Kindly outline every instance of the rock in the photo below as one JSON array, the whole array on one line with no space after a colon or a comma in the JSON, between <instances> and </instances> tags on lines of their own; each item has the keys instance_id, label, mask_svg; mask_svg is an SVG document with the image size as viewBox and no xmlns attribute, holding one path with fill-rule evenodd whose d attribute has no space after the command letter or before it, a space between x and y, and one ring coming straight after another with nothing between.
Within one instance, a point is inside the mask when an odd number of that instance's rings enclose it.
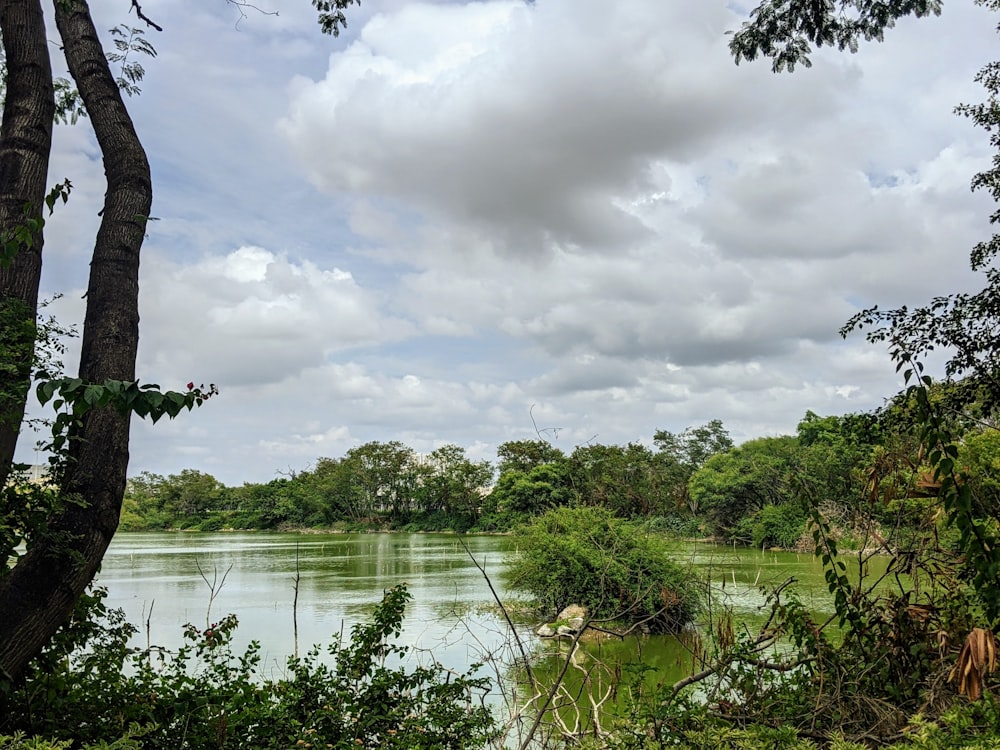
<instances>
[{"instance_id":1,"label":"rock","mask_svg":"<svg viewBox=\"0 0 1000 750\"><path fill-rule=\"evenodd\" d=\"M582 620L586 617L587 612L585 607L573 604L566 607L557 615L557 620L566 621L578 618Z\"/></svg>"},{"instance_id":2,"label":"rock","mask_svg":"<svg viewBox=\"0 0 1000 750\"><path fill-rule=\"evenodd\" d=\"M572 637L583 628L586 615L586 609L578 605L570 605L562 610L557 617L555 622L539 626L534 633L538 636L544 638L550 638L555 636Z\"/></svg>"},{"instance_id":3,"label":"rock","mask_svg":"<svg viewBox=\"0 0 1000 750\"><path fill-rule=\"evenodd\" d=\"M583 627L587 614L586 608L576 604L565 607L557 616L557 620L562 626L570 628L572 633L578 632Z\"/></svg>"}]
</instances>

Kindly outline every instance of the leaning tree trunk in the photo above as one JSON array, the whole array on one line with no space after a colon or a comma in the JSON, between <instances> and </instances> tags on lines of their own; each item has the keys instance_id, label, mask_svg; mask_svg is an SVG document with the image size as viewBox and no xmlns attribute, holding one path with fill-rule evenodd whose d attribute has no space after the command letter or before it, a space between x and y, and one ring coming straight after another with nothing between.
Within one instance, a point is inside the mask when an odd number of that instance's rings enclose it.
<instances>
[{"instance_id":1,"label":"leaning tree trunk","mask_svg":"<svg viewBox=\"0 0 1000 750\"><path fill-rule=\"evenodd\" d=\"M108 187L91 265L79 376L87 381L133 380L138 339L138 283L139 253L152 200L150 171L147 159L111 73L85 0L58 0L54 3L56 20L70 70L94 128L102 152ZM63 511L50 522L46 540L34 544L0 585L0 667L15 680L70 614L79 597L93 578L117 526L125 487L128 456L129 417L109 408L87 413L82 428L72 437L61 489L68 501Z\"/></svg>"},{"instance_id":2,"label":"leaning tree trunk","mask_svg":"<svg viewBox=\"0 0 1000 750\"><path fill-rule=\"evenodd\" d=\"M7 83L0 134L0 232L7 241L15 228L42 216L51 143L54 103L52 76L42 9L39 0L0 0L0 20L7 70ZM0 487L4 486L9 475L29 388L35 337L35 322L41 266L42 233L35 232L30 247L22 246L7 265L0 264L0 456Z\"/></svg>"}]
</instances>

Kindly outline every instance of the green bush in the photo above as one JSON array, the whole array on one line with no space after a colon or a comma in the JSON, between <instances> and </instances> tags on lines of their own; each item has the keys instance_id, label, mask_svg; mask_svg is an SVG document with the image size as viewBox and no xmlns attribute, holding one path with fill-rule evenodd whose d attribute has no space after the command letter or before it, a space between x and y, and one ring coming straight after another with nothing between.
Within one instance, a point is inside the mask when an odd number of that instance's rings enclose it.
<instances>
[{"instance_id":1,"label":"green bush","mask_svg":"<svg viewBox=\"0 0 1000 750\"><path fill-rule=\"evenodd\" d=\"M509 568L510 584L531 594L541 606L553 614L571 604L584 605L596 619L614 619L633 622L645 621L653 632L674 632L692 619L699 608L699 596L695 585L684 569L674 562L664 541L602 508L555 508L515 531L515 552Z\"/></svg>"},{"instance_id":2,"label":"green bush","mask_svg":"<svg viewBox=\"0 0 1000 750\"><path fill-rule=\"evenodd\" d=\"M773 547L792 548L799 541L806 529L806 513L796 504L768 505L759 510L754 516L751 524L752 544L756 547Z\"/></svg>"},{"instance_id":3,"label":"green bush","mask_svg":"<svg viewBox=\"0 0 1000 750\"><path fill-rule=\"evenodd\" d=\"M126 646L134 630L118 612L104 612L99 596L89 602L91 612L103 615L70 638L62 638L62 647L72 639L78 646L68 658L43 660L0 709L0 735L17 736L15 747L57 749L70 739L73 746L141 747L147 750L208 749L261 750L307 747L355 750L359 747L460 749L482 747L497 735L496 724L483 699L490 686L487 679L455 674L436 663L408 668L391 666L405 661L408 649L393 642L400 635L408 592L401 585L389 590L369 622L355 626L348 641L329 646L330 659L321 662L319 646L302 659L290 658L283 678L263 680L259 647L255 642L240 656L230 650L237 619L231 615L203 630L187 625L184 645L175 653L136 651Z\"/></svg>"}]
</instances>

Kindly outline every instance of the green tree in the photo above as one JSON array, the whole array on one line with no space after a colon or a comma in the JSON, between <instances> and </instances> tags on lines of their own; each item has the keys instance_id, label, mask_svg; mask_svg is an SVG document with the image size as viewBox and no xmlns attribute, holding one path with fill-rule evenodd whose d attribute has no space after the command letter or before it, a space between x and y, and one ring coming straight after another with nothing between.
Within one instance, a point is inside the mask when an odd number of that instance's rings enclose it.
<instances>
[{"instance_id":1,"label":"green tree","mask_svg":"<svg viewBox=\"0 0 1000 750\"><path fill-rule=\"evenodd\" d=\"M975 517L983 519L992 526L992 533L1000 536L1000 431L993 429L980 429L965 436L959 450L958 461L967 480L972 486L973 491L972 496L975 506L973 510Z\"/></svg>"},{"instance_id":2,"label":"green tree","mask_svg":"<svg viewBox=\"0 0 1000 750\"><path fill-rule=\"evenodd\" d=\"M858 313L842 329L843 336L866 327L869 341L889 344L890 354L907 382L906 394L914 406L921 440L939 488L939 497L951 523L957 528L966 565L993 628L1000 626L1000 589L994 584L1000 575L1000 539L976 512L979 505L955 461L960 450L952 414L931 398L934 381L923 369L923 361L931 351L947 351L944 373L949 381L965 381L967 397L978 399L990 416L1000 407L1000 270L994 266L1000 249L1000 233L975 245L969 258L972 269L985 274L985 287L978 293L943 295L920 307L881 310L876 307ZM774 71L792 70L797 62L808 65L811 46L833 45L854 51L860 39L880 39L896 19L907 15L924 16L941 12L941 0L896 0L874 3L859 0L826 0L816 3L793 0L768 0L753 11L751 17L733 37L729 46L737 62L761 55L771 57ZM995 152L991 168L972 175L972 190L985 189L1000 204L1000 60L987 63L975 78L986 90L986 102L958 105L957 112L988 132ZM977 0L977 4L1000 11L999 0ZM1000 210L992 211L990 222L1000 224Z\"/></svg>"},{"instance_id":3,"label":"green tree","mask_svg":"<svg viewBox=\"0 0 1000 750\"><path fill-rule=\"evenodd\" d=\"M604 506L621 517L628 518L648 515L652 509L659 506L661 478L650 449L640 444L631 443L624 447L615 445L609 446L599 444L580 446L571 454L570 463L573 479L572 483L578 504Z\"/></svg>"},{"instance_id":4,"label":"green tree","mask_svg":"<svg viewBox=\"0 0 1000 750\"><path fill-rule=\"evenodd\" d=\"M398 441L381 442L374 441L349 450L342 461L349 474L351 482L356 486L365 516L388 514L398 520L410 511L416 483L416 454L411 448Z\"/></svg>"},{"instance_id":5,"label":"green tree","mask_svg":"<svg viewBox=\"0 0 1000 750\"><path fill-rule=\"evenodd\" d=\"M798 498L794 483L798 480L799 448L797 438L787 436L751 440L732 450L711 457L691 478L690 489L692 499L706 516L716 531L728 537L739 534L745 542L752 541L741 531L762 508L793 502Z\"/></svg>"},{"instance_id":6,"label":"green tree","mask_svg":"<svg viewBox=\"0 0 1000 750\"><path fill-rule=\"evenodd\" d=\"M543 440L520 440L518 441L508 441L501 444L497 447L498 467L498 474L502 475L509 471L515 470L526 472L537 466L557 461L565 457L562 451Z\"/></svg>"},{"instance_id":7,"label":"green tree","mask_svg":"<svg viewBox=\"0 0 1000 750\"><path fill-rule=\"evenodd\" d=\"M447 514L471 522L478 514L488 487L493 477L493 469L488 461L472 461L465 454L465 449L456 445L445 445L434 450L420 462L421 474L416 493L418 507L425 512L442 511Z\"/></svg>"},{"instance_id":8,"label":"green tree","mask_svg":"<svg viewBox=\"0 0 1000 750\"><path fill-rule=\"evenodd\" d=\"M564 458L560 460L538 465L527 471L512 469L501 474L489 496L489 507L501 515L533 515L549 509L571 503L576 496L571 483L572 479L569 460Z\"/></svg>"},{"instance_id":9,"label":"green tree","mask_svg":"<svg viewBox=\"0 0 1000 750\"><path fill-rule=\"evenodd\" d=\"M869 511L865 490L874 449L882 444L886 437L878 427L878 417L868 414L821 417L810 410L797 426L801 471L799 486L810 506L822 508L826 514L835 513L837 521L848 526L858 525Z\"/></svg>"},{"instance_id":10,"label":"green tree","mask_svg":"<svg viewBox=\"0 0 1000 750\"><path fill-rule=\"evenodd\" d=\"M175 519L188 519L199 518L209 510L219 509L220 502L225 486L211 475L192 469L183 469L179 475L170 475L159 488L158 494L161 499L161 508Z\"/></svg>"},{"instance_id":11,"label":"green tree","mask_svg":"<svg viewBox=\"0 0 1000 750\"><path fill-rule=\"evenodd\" d=\"M71 412L64 420L66 458L58 479L62 508L48 520L45 536L34 539L12 569L0 576L0 680L16 679L66 619L94 575L118 525L126 483L130 414L173 414L194 402L144 391L135 384L135 361L138 342L138 258L153 197L148 159L134 127L85 0L59 0L51 4L62 52L101 151L107 183L103 208L90 263L78 380L49 387L42 396L52 397L57 387ZM0 3L0 25L7 72L0 137L0 236L3 251L0 267L0 338L4 361L17 364L0 368L0 487L7 484L28 393L41 263L43 212L55 103L47 34L40 0L13 0ZM355 0L313 0L323 31L336 34L345 21L343 10Z\"/></svg>"},{"instance_id":12,"label":"green tree","mask_svg":"<svg viewBox=\"0 0 1000 750\"><path fill-rule=\"evenodd\" d=\"M170 524L170 520L162 510L163 501L159 491L165 480L163 476L144 471L139 475L128 479L123 500L120 527L125 530L142 530L167 528Z\"/></svg>"},{"instance_id":13,"label":"green tree","mask_svg":"<svg viewBox=\"0 0 1000 750\"><path fill-rule=\"evenodd\" d=\"M348 468L340 459L319 458L311 471L303 472L292 479L303 488L301 494L303 501L302 516L304 525L331 524L338 520L357 518L359 502L356 489L352 485Z\"/></svg>"},{"instance_id":14,"label":"green tree","mask_svg":"<svg viewBox=\"0 0 1000 750\"><path fill-rule=\"evenodd\" d=\"M733 442L721 420L715 419L699 427L687 427L680 435L664 430L656 431L653 440L659 452L657 456L669 493L676 507L687 507L694 515L699 512L697 501L693 499L688 490L688 484L691 477L711 456L729 451L733 446Z\"/></svg>"},{"instance_id":15,"label":"green tree","mask_svg":"<svg viewBox=\"0 0 1000 750\"><path fill-rule=\"evenodd\" d=\"M941 14L942 0L887 0L880 2L865 0L765 0L751 12L751 17L731 39L730 49L737 63L744 59L753 60L760 56L771 57L774 72L792 71L798 63L811 68L809 55L814 47L834 46L841 50L857 51L860 41L883 40L885 30L893 27L897 19L907 16L922 17Z\"/></svg>"}]
</instances>

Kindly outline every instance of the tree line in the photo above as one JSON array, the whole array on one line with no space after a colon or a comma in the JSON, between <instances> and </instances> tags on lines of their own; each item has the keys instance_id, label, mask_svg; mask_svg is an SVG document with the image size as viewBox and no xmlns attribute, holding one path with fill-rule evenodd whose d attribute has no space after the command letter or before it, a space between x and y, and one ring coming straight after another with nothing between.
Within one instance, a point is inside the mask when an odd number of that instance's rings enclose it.
<instances>
[{"instance_id":1,"label":"tree line","mask_svg":"<svg viewBox=\"0 0 1000 750\"><path fill-rule=\"evenodd\" d=\"M657 430L650 446L638 443L623 445L583 444L568 453L542 440L511 440L498 446L495 462L470 458L460 445L444 445L425 455L398 441L365 443L339 458L320 458L313 467L264 482L228 487L209 474L191 468L167 477L145 472L129 480L120 523L124 530L189 529L318 529L501 532L557 507L601 507L624 519L646 521L657 529L691 537L712 537L747 545L793 547L804 537L811 509L819 507L841 532L862 542L872 519L886 528L916 528L933 516L938 486L912 426L911 408L902 397L879 412L826 417L807 411L793 435L757 438L736 446L720 419L676 433ZM955 427L962 430L960 462L989 498L1000 488L1000 435L968 407L954 416ZM938 386L934 392L941 402L953 397L953 387Z\"/></svg>"}]
</instances>

